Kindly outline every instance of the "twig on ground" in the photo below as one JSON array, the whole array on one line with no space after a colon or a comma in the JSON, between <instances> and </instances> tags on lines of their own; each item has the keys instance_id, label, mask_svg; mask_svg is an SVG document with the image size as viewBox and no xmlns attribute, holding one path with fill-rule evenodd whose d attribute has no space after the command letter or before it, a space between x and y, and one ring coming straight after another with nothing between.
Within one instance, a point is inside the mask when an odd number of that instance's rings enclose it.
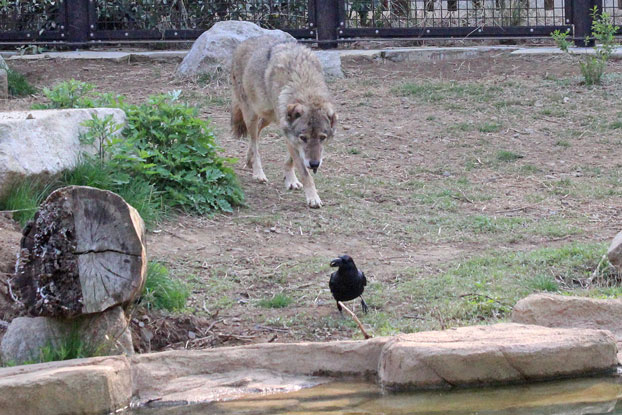
<instances>
[{"instance_id":1,"label":"twig on ground","mask_svg":"<svg viewBox=\"0 0 622 415\"><path fill-rule=\"evenodd\" d=\"M347 307L340 301L338 303L342 308L346 310L346 311L354 320L357 324L359 328L364 336L365 340L374 337L367 333L362 324L355 314Z\"/></svg>"}]
</instances>

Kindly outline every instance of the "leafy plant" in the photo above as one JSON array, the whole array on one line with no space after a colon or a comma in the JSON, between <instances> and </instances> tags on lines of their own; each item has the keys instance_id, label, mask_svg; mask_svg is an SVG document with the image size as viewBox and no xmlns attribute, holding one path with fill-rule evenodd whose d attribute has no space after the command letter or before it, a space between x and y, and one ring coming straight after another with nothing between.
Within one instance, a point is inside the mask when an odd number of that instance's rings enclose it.
<instances>
[{"instance_id":1,"label":"leafy plant","mask_svg":"<svg viewBox=\"0 0 622 415\"><path fill-rule=\"evenodd\" d=\"M95 145L98 151L97 153L100 164L104 163L106 150L115 143L114 138L123 125L115 122L112 114L110 114L101 119L95 114L93 114L91 120L86 120L81 124L89 129L79 137L82 144Z\"/></svg>"},{"instance_id":2,"label":"leafy plant","mask_svg":"<svg viewBox=\"0 0 622 415\"><path fill-rule=\"evenodd\" d=\"M171 277L166 266L158 262L150 261L148 265L147 276L144 292L141 298L141 302L147 309L165 309L171 311L181 310L185 305L190 293L187 284L180 280Z\"/></svg>"},{"instance_id":3,"label":"leafy plant","mask_svg":"<svg viewBox=\"0 0 622 415\"><path fill-rule=\"evenodd\" d=\"M141 178L150 182L161 192L166 204L202 214L213 210L232 211L232 205L243 204L243 195L234 172L230 166L232 160L220 157L213 133L207 121L197 118L197 109L178 102L179 93L151 96L146 104L124 107L128 118L128 124L124 132L125 140L119 140L116 145L111 147L111 163L121 171L126 172L128 178Z\"/></svg>"},{"instance_id":4,"label":"leafy plant","mask_svg":"<svg viewBox=\"0 0 622 415\"><path fill-rule=\"evenodd\" d=\"M141 183L140 189L141 201L147 201L142 196L155 195L161 204L203 214L216 210L231 212L233 206L243 204L243 194L231 165L233 160L221 157L210 124L199 118L196 109L180 102L180 91L150 97L146 103L139 105L126 104L123 96L96 92L92 84L71 80L60 83L51 89L45 89L44 93L50 102L38 108L70 108L102 106L123 108L127 116L127 125L119 138L114 136L118 129L111 116L103 119L95 118L84 123L90 129L81 137L82 143L95 144L98 148L100 164L106 164L117 190L109 189L123 194L126 187Z\"/></svg>"},{"instance_id":5,"label":"leafy plant","mask_svg":"<svg viewBox=\"0 0 622 415\"><path fill-rule=\"evenodd\" d=\"M93 93L94 85L72 79L60 83L51 88L43 88L43 94L50 100L50 104L37 104L33 105L33 109L56 109L79 108L92 108L98 106L97 96Z\"/></svg>"},{"instance_id":6,"label":"leafy plant","mask_svg":"<svg viewBox=\"0 0 622 415\"><path fill-rule=\"evenodd\" d=\"M590 85L601 84L602 78L606 68L607 63L614 49L615 35L619 28L618 26L614 26L611 16L605 12L599 14L598 9L595 5L591 12L592 20L592 37L595 42L594 51L593 55L584 54L578 61L586 85ZM574 46L574 42L568 41L569 31L563 32L556 30L551 35L561 50L570 54L569 48ZM586 38L586 44L591 39Z\"/></svg>"}]
</instances>

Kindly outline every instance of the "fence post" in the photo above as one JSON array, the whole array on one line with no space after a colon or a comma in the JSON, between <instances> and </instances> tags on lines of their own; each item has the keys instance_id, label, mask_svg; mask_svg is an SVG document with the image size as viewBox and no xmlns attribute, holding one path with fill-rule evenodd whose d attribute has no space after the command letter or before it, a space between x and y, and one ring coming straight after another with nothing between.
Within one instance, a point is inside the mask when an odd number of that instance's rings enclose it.
<instances>
[{"instance_id":1,"label":"fence post","mask_svg":"<svg viewBox=\"0 0 622 415\"><path fill-rule=\"evenodd\" d=\"M597 6L599 13L602 12L602 0L565 0L568 1L572 1L572 20L574 27L574 40L576 45L580 47L591 47L595 45L594 41L591 37L592 26L593 20L591 14L593 7ZM586 41L586 37L590 37L587 42Z\"/></svg>"},{"instance_id":2,"label":"fence post","mask_svg":"<svg viewBox=\"0 0 622 415\"><path fill-rule=\"evenodd\" d=\"M64 0L66 5L67 17L67 42L78 45L82 45L87 43L89 38L89 0Z\"/></svg>"},{"instance_id":3,"label":"fence post","mask_svg":"<svg viewBox=\"0 0 622 415\"><path fill-rule=\"evenodd\" d=\"M337 47L337 37L339 13L339 0L316 0L315 4L316 4L315 16L317 24L317 39L321 41L318 45L320 49L331 49ZM325 42L327 41L335 41L333 42Z\"/></svg>"}]
</instances>

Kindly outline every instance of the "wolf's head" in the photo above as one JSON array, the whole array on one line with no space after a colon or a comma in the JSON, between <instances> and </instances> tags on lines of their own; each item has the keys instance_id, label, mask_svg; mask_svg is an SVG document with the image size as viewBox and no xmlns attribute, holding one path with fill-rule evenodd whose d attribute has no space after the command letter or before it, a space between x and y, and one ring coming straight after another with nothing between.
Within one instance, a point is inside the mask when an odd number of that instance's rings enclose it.
<instances>
[{"instance_id":1,"label":"wolf's head","mask_svg":"<svg viewBox=\"0 0 622 415\"><path fill-rule=\"evenodd\" d=\"M310 169L315 173L322 163L323 145L326 141L333 137L335 131L337 116L331 103L327 101L323 101L318 103L310 103L310 104L298 102L287 105L287 112L284 131L289 141L298 152L306 167Z\"/></svg>"}]
</instances>

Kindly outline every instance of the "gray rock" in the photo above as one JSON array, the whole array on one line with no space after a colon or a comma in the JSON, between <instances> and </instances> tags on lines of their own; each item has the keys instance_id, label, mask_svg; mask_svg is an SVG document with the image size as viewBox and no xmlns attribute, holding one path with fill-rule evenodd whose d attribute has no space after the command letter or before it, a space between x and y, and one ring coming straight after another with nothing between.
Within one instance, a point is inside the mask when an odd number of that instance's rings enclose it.
<instances>
[{"instance_id":1,"label":"gray rock","mask_svg":"<svg viewBox=\"0 0 622 415\"><path fill-rule=\"evenodd\" d=\"M116 123L124 124L126 119L124 111L119 109L105 108L88 109L40 110L4 112L0 114L0 197L14 180L26 177L55 174L63 170L74 166L83 152L95 152L95 146L80 144L80 134L86 131L86 127L81 124L85 121L90 120L95 113L100 119L111 114Z\"/></svg>"},{"instance_id":2,"label":"gray rock","mask_svg":"<svg viewBox=\"0 0 622 415\"><path fill-rule=\"evenodd\" d=\"M8 70L8 66L5 61L3 57L0 54L0 69Z\"/></svg>"},{"instance_id":3,"label":"gray rock","mask_svg":"<svg viewBox=\"0 0 622 415\"><path fill-rule=\"evenodd\" d=\"M265 35L275 36L285 41L296 41L293 37L287 33L280 30L272 30L264 29L250 22L238 21L225 21L217 23L199 37L194 43L191 49L177 68L177 75L182 76L196 76L202 74L213 74L223 71L229 73L234 50L242 42L247 39Z\"/></svg>"},{"instance_id":4,"label":"gray rock","mask_svg":"<svg viewBox=\"0 0 622 415\"><path fill-rule=\"evenodd\" d=\"M340 78L344 78L344 76L341 65L341 59L340 55L338 51L315 51L316 55L319 59L322 65L324 73L326 77Z\"/></svg>"},{"instance_id":5,"label":"gray rock","mask_svg":"<svg viewBox=\"0 0 622 415\"><path fill-rule=\"evenodd\" d=\"M42 348L46 347L59 348L72 336L77 334L89 355L133 354L133 348L131 335L123 309L118 306L104 312L69 320L46 317L18 317L11 322L0 346L0 355L4 363L12 363L19 364L32 360L37 361Z\"/></svg>"},{"instance_id":6,"label":"gray rock","mask_svg":"<svg viewBox=\"0 0 622 415\"><path fill-rule=\"evenodd\" d=\"M619 272L622 272L622 231L616 235L616 236L612 242L608 250L607 255L609 260L612 265L616 267Z\"/></svg>"}]
</instances>

